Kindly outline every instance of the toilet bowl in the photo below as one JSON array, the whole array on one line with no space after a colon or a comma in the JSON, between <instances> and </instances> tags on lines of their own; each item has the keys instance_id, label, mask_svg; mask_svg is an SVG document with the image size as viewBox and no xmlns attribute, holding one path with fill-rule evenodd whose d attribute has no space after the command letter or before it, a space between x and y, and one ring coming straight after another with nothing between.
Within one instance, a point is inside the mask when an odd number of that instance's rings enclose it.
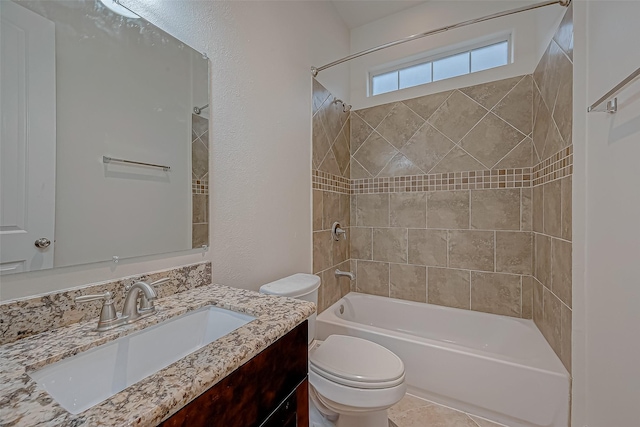
<instances>
[{"instance_id":1,"label":"toilet bowl","mask_svg":"<svg viewBox=\"0 0 640 427\"><path fill-rule=\"evenodd\" d=\"M404 364L398 356L381 345L359 338L341 335L333 335L322 341L315 341L315 323L316 313L309 318L309 392L311 404L325 419L326 423L318 424L323 426L333 424L337 427L388 427L387 409L400 401L406 392ZM320 280L318 276L307 274L296 274L265 285L260 288L260 293L297 298L316 303Z\"/></svg>"}]
</instances>

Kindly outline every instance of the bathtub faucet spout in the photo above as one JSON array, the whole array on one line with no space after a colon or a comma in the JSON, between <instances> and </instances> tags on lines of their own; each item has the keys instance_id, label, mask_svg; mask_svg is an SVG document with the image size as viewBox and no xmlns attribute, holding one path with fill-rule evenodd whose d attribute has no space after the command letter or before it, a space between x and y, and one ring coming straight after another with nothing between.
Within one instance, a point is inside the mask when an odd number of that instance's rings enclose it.
<instances>
[{"instance_id":1,"label":"bathtub faucet spout","mask_svg":"<svg viewBox=\"0 0 640 427\"><path fill-rule=\"evenodd\" d=\"M338 269L336 269L335 272L335 276L338 277L344 276L349 278L351 281L355 279L355 275L353 274L355 273L342 271Z\"/></svg>"}]
</instances>

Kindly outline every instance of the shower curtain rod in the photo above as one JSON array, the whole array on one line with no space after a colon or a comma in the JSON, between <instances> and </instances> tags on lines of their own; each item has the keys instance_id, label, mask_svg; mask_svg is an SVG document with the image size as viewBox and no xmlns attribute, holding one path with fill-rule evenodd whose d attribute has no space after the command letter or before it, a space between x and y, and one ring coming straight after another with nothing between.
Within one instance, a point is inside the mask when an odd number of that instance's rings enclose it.
<instances>
[{"instance_id":1,"label":"shower curtain rod","mask_svg":"<svg viewBox=\"0 0 640 427\"><path fill-rule=\"evenodd\" d=\"M569 6L571 0L555 0L535 4L489 15L479 18L469 20L422 33L417 34L385 44L359 52L319 67L310 67L313 77L317 76L319 72L359 57L401 44L450 30L489 20L523 12L548 6L558 4L565 7Z\"/></svg>"}]
</instances>

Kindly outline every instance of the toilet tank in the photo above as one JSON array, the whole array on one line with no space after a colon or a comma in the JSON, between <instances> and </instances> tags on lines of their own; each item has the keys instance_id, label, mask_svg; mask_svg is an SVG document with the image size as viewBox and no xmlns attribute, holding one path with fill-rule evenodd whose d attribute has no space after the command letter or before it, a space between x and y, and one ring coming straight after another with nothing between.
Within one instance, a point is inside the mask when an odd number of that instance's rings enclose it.
<instances>
[{"instance_id":1,"label":"toilet tank","mask_svg":"<svg viewBox=\"0 0 640 427\"><path fill-rule=\"evenodd\" d=\"M299 273L275 281L264 285L260 287L260 293L272 295L283 296L313 302L317 308L318 300L318 289L320 285L320 277L310 274ZM308 318L308 339L309 345L315 338L315 326L317 311Z\"/></svg>"}]
</instances>

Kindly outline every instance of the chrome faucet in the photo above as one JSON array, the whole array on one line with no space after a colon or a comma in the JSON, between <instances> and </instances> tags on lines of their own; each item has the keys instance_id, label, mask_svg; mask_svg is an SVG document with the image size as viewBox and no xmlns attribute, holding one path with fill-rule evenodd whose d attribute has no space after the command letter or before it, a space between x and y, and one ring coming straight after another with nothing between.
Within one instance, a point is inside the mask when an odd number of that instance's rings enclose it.
<instances>
[{"instance_id":1,"label":"chrome faucet","mask_svg":"<svg viewBox=\"0 0 640 427\"><path fill-rule=\"evenodd\" d=\"M137 281L133 285L125 287L125 300L121 316L116 312L111 292L106 292L102 294L79 296L75 298L75 302L79 303L100 300L104 300L96 330L99 331L104 331L112 329L118 326L131 323L154 314L156 310L153 301L157 298L157 294L152 286L170 281L170 278L164 278L148 284L142 281Z\"/></svg>"},{"instance_id":2,"label":"chrome faucet","mask_svg":"<svg viewBox=\"0 0 640 427\"><path fill-rule=\"evenodd\" d=\"M143 317L149 316L155 312L155 308L152 302L158 297L152 286L142 281L137 281L127 291L122 312L122 318L125 323L131 323ZM139 297L141 301L140 307L138 304Z\"/></svg>"},{"instance_id":3,"label":"chrome faucet","mask_svg":"<svg viewBox=\"0 0 640 427\"><path fill-rule=\"evenodd\" d=\"M351 281L355 279L355 275L353 274L355 273L342 271L338 269L336 269L335 272L335 276L338 277L348 277Z\"/></svg>"}]
</instances>

